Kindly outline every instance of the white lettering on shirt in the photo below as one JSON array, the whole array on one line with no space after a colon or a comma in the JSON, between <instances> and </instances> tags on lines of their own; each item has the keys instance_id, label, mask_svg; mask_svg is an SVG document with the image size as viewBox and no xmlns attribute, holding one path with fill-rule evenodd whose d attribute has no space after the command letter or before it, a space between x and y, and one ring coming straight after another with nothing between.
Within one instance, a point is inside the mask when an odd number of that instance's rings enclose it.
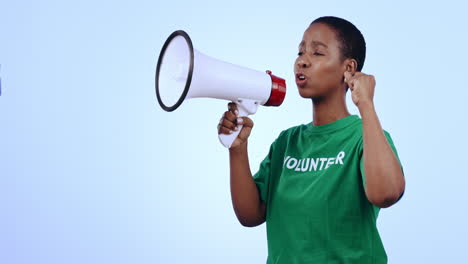
<instances>
[{"instance_id":1,"label":"white lettering on shirt","mask_svg":"<svg viewBox=\"0 0 468 264\"><path fill-rule=\"evenodd\" d=\"M304 158L300 159L289 156L285 157L283 164L283 168L285 168L296 171L300 172L313 171L319 171L327 169L333 165L345 165L343 160L345 156L345 151L340 151L336 157L332 157Z\"/></svg>"},{"instance_id":2,"label":"white lettering on shirt","mask_svg":"<svg viewBox=\"0 0 468 264\"><path fill-rule=\"evenodd\" d=\"M296 165L298 162L298 160L294 158L290 158L286 165L287 168L289 169L293 169Z\"/></svg>"}]
</instances>

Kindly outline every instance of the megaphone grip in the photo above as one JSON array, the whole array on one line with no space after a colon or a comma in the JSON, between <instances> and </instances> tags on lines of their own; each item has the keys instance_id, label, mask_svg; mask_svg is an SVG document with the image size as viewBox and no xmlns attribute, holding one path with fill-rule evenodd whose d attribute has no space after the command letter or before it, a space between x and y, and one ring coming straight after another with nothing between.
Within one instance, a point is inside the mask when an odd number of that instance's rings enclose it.
<instances>
[{"instance_id":1,"label":"megaphone grip","mask_svg":"<svg viewBox=\"0 0 468 264\"><path fill-rule=\"evenodd\" d=\"M251 100L243 100L245 101L236 102L238 113L239 111L239 117L244 117L255 113L258 106L258 102L256 103L255 101ZM230 148L235 140L237 138L243 127L243 125L238 125L237 127L237 131L233 131L233 133L229 134L220 134L218 135L219 139L223 146L227 147L225 148Z\"/></svg>"},{"instance_id":2,"label":"megaphone grip","mask_svg":"<svg viewBox=\"0 0 468 264\"><path fill-rule=\"evenodd\" d=\"M223 146L227 147L225 148L230 148L242 129L243 127L242 125L238 125L238 130L233 132L232 134L219 134L219 139Z\"/></svg>"}]
</instances>

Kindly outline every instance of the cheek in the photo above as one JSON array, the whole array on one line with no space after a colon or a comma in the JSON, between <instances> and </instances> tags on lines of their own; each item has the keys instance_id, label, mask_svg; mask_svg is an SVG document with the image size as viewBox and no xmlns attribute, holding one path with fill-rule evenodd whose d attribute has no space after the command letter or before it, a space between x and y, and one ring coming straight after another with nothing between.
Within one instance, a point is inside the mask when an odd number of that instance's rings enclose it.
<instances>
[{"instance_id":1,"label":"cheek","mask_svg":"<svg viewBox=\"0 0 468 264\"><path fill-rule=\"evenodd\" d=\"M335 80L341 78L340 71L340 64L335 61L323 61L316 65L317 67L317 73L321 74L320 75L320 78L327 79L327 81L330 81Z\"/></svg>"}]
</instances>

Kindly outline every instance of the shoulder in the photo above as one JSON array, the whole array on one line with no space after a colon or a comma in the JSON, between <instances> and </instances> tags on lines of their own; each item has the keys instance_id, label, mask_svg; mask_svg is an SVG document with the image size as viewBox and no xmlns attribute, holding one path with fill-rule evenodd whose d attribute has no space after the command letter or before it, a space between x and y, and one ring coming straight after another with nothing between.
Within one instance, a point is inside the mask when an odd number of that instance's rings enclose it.
<instances>
[{"instance_id":1,"label":"shoulder","mask_svg":"<svg viewBox=\"0 0 468 264\"><path fill-rule=\"evenodd\" d=\"M279 134L272 144L272 147L276 149L282 149L287 146L289 142L295 142L307 129L307 124L301 124L286 129L280 132Z\"/></svg>"},{"instance_id":2,"label":"shoulder","mask_svg":"<svg viewBox=\"0 0 468 264\"><path fill-rule=\"evenodd\" d=\"M308 125L306 124L299 124L301 125L297 125L284 130L280 133L277 139L278 140L283 140L288 138L297 136L302 133L306 130Z\"/></svg>"}]
</instances>

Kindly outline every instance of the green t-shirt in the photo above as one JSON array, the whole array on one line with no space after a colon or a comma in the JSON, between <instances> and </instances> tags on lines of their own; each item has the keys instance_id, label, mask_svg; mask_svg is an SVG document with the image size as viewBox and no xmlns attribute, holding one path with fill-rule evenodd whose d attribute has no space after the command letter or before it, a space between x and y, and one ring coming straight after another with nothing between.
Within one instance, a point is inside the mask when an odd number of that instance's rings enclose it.
<instances>
[{"instance_id":1,"label":"green t-shirt","mask_svg":"<svg viewBox=\"0 0 468 264\"><path fill-rule=\"evenodd\" d=\"M376 220L380 209L370 203L365 195L364 184L362 121L358 116L352 115L326 125L316 126L310 124L293 127L282 132L272 145L268 154L261 164L259 170L254 176L261 198L265 202L267 210L266 217L268 248L267 264L303 264L307 263L320 264L344 263L351 264L376 264L387 263L387 257L376 226ZM397 153L389 134L384 132L389 143L396 155Z\"/></svg>"}]
</instances>

